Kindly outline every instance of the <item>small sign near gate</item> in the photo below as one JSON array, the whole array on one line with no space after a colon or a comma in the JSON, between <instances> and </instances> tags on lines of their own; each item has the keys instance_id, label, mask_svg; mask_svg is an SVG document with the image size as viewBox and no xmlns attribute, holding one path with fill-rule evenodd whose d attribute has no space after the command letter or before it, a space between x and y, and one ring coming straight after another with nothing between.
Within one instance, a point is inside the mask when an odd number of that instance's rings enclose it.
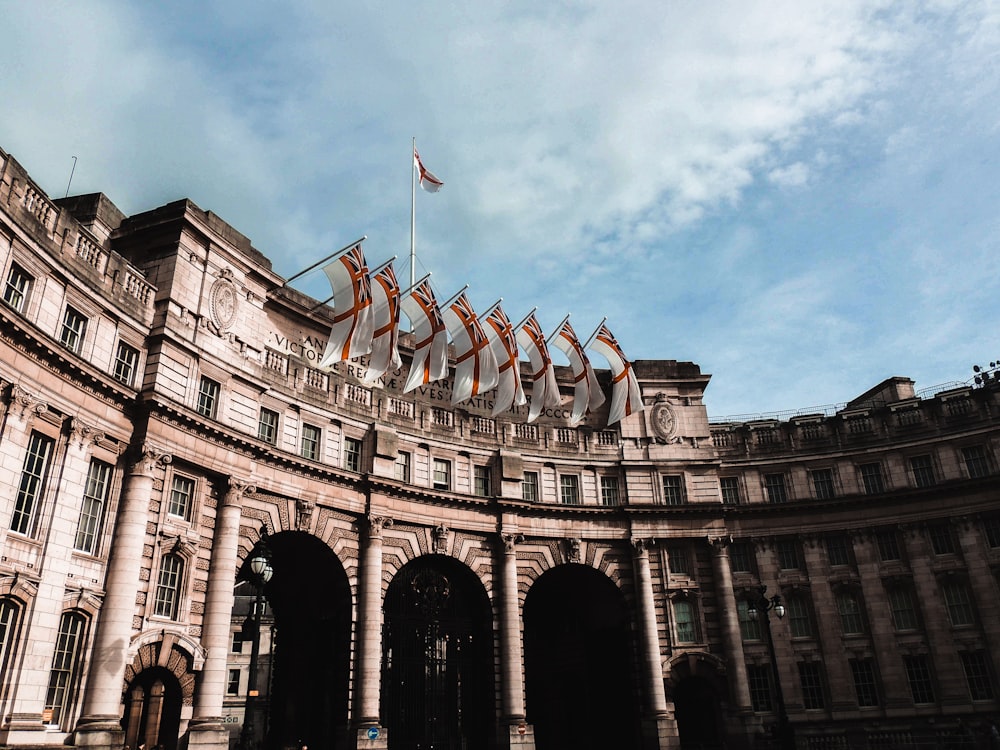
<instances>
[{"instance_id":1,"label":"small sign near gate","mask_svg":"<svg viewBox=\"0 0 1000 750\"><path fill-rule=\"evenodd\" d=\"M378 739L380 735L380 728L376 726L372 726L367 729L366 735L368 740L374 740Z\"/></svg>"},{"instance_id":2,"label":"small sign near gate","mask_svg":"<svg viewBox=\"0 0 1000 750\"><path fill-rule=\"evenodd\" d=\"M526 734L527 726L525 722L520 722L517 727L518 734L522 736Z\"/></svg>"}]
</instances>

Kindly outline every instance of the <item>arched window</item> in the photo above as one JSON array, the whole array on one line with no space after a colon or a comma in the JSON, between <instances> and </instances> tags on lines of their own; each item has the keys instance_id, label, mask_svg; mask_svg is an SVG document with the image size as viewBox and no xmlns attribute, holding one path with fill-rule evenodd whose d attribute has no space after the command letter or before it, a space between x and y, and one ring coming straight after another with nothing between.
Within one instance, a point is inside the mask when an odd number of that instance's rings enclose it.
<instances>
[{"instance_id":1,"label":"arched window","mask_svg":"<svg viewBox=\"0 0 1000 750\"><path fill-rule=\"evenodd\" d=\"M47 723L54 725L63 724L66 715L73 705L78 681L78 669L80 652L87 620L82 613L75 611L64 612L61 618L53 659L46 699L45 710L52 713Z\"/></svg>"},{"instance_id":2,"label":"arched window","mask_svg":"<svg viewBox=\"0 0 1000 750\"><path fill-rule=\"evenodd\" d=\"M842 630L845 635L865 634L865 625L862 607L858 598L853 592L843 591L837 594L837 604L842 626Z\"/></svg>"},{"instance_id":3,"label":"arched window","mask_svg":"<svg viewBox=\"0 0 1000 750\"><path fill-rule=\"evenodd\" d=\"M0 600L0 685L7 681L3 679L11 654L15 651L18 628L20 622L21 606L15 599L3 596Z\"/></svg>"},{"instance_id":4,"label":"arched window","mask_svg":"<svg viewBox=\"0 0 1000 750\"><path fill-rule=\"evenodd\" d=\"M177 618L184 564L183 560L178 554L165 554L161 560L154 599L153 614L157 616L173 619Z\"/></svg>"},{"instance_id":5,"label":"arched window","mask_svg":"<svg viewBox=\"0 0 1000 750\"><path fill-rule=\"evenodd\" d=\"M687 600L681 599L673 602L673 608L676 638L678 643L693 643L697 641L697 629L695 619L695 610L693 604Z\"/></svg>"}]
</instances>

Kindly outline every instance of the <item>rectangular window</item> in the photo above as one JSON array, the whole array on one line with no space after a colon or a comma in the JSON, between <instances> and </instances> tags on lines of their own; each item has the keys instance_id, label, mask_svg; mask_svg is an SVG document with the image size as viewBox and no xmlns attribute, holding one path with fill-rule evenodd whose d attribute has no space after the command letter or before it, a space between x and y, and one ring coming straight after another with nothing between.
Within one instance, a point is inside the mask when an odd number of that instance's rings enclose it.
<instances>
[{"instance_id":1,"label":"rectangular window","mask_svg":"<svg viewBox=\"0 0 1000 750\"><path fill-rule=\"evenodd\" d=\"M963 652L961 655L963 667L969 690L972 700L992 700L994 696L993 682L987 656L983 650L973 652Z\"/></svg>"},{"instance_id":2,"label":"rectangular window","mask_svg":"<svg viewBox=\"0 0 1000 750\"><path fill-rule=\"evenodd\" d=\"M741 636L744 641L761 641L761 631L759 619L750 618L749 614L750 606L748 601L740 598L737 602L737 614L741 632Z\"/></svg>"},{"instance_id":3,"label":"rectangular window","mask_svg":"<svg viewBox=\"0 0 1000 750\"><path fill-rule=\"evenodd\" d=\"M776 541L776 551L780 570L796 570L800 568L799 549L798 544L795 540L782 539Z\"/></svg>"},{"instance_id":4,"label":"rectangular window","mask_svg":"<svg viewBox=\"0 0 1000 750\"><path fill-rule=\"evenodd\" d=\"M491 478L491 470L489 466L484 466L476 465L474 468L474 495L481 497L488 497L492 496Z\"/></svg>"},{"instance_id":5,"label":"rectangular window","mask_svg":"<svg viewBox=\"0 0 1000 750\"><path fill-rule=\"evenodd\" d=\"M752 710L756 712L767 712L772 710L771 683L771 672L769 666L747 665L747 674Z\"/></svg>"},{"instance_id":6,"label":"rectangular window","mask_svg":"<svg viewBox=\"0 0 1000 750\"><path fill-rule=\"evenodd\" d=\"M301 430L301 444L300 449L302 457L309 460L320 460L321 431L319 427L303 422Z\"/></svg>"},{"instance_id":7,"label":"rectangular window","mask_svg":"<svg viewBox=\"0 0 1000 750\"><path fill-rule=\"evenodd\" d=\"M811 624L810 607L804 595L795 595L787 598L786 603L786 609L788 613L791 634L793 638L805 638L812 637L813 631Z\"/></svg>"},{"instance_id":8,"label":"rectangular window","mask_svg":"<svg viewBox=\"0 0 1000 750\"><path fill-rule=\"evenodd\" d=\"M538 472L527 471L523 473L522 486L522 499L531 502L537 502L539 497L538 488Z\"/></svg>"},{"instance_id":9,"label":"rectangular window","mask_svg":"<svg viewBox=\"0 0 1000 750\"><path fill-rule=\"evenodd\" d=\"M852 659L849 661L852 674L857 700L859 707L871 707L879 705L878 688L874 665L871 659Z\"/></svg>"},{"instance_id":10,"label":"rectangular window","mask_svg":"<svg viewBox=\"0 0 1000 750\"><path fill-rule=\"evenodd\" d=\"M199 414L208 418L215 419L217 414L220 391L220 384L212 379L203 376L200 381L197 405L196 409Z\"/></svg>"},{"instance_id":11,"label":"rectangular window","mask_svg":"<svg viewBox=\"0 0 1000 750\"><path fill-rule=\"evenodd\" d=\"M239 630L232 633L231 653L240 654L242 653L243 643L242 633Z\"/></svg>"},{"instance_id":12,"label":"rectangular window","mask_svg":"<svg viewBox=\"0 0 1000 750\"><path fill-rule=\"evenodd\" d=\"M962 581L948 581L942 587L947 612L952 626L966 626L974 624L974 614L967 585Z\"/></svg>"},{"instance_id":13,"label":"rectangular window","mask_svg":"<svg viewBox=\"0 0 1000 750\"><path fill-rule=\"evenodd\" d=\"M690 567L687 549L682 546L676 545L670 545L667 549L669 564L669 570L671 574L690 576Z\"/></svg>"},{"instance_id":14,"label":"rectangular window","mask_svg":"<svg viewBox=\"0 0 1000 750\"><path fill-rule=\"evenodd\" d=\"M0 681L5 678L5 668L9 663L9 657L15 648L15 641L18 631L21 608L9 597L0 597Z\"/></svg>"},{"instance_id":15,"label":"rectangular window","mask_svg":"<svg viewBox=\"0 0 1000 750\"><path fill-rule=\"evenodd\" d=\"M682 505L686 501L684 492L683 477L679 475L663 475L662 480L665 504L670 505Z\"/></svg>"},{"instance_id":16,"label":"rectangular window","mask_svg":"<svg viewBox=\"0 0 1000 750\"><path fill-rule=\"evenodd\" d=\"M933 486L936 482L931 455L910 456L909 462L915 486L921 488Z\"/></svg>"},{"instance_id":17,"label":"rectangular window","mask_svg":"<svg viewBox=\"0 0 1000 750\"><path fill-rule=\"evenodd\" d=\"M67 707L71 705L76 685L75 673L79 662L79 652L86 620L77 612L66 612L61 616L47 692L45 706L46 712L51 711L50 725L58 725L63 720Z\"/></svg>"},{"instance_id":18,"label":"rectangular window","mask_svg":"<svg viewBox=\"0 0 1000 750\"><path fill-rule=\"evenodd\" d=\"M720 477L720 483L723 503L734 505L740 504L741 500L739 481L739 477Z\"/></svg>"},{"instance_id":19,"label":"rectangular window","mask_svg":"<svg viewBox=\"0 0 1000 750\"><path fill-rule=\"evenodd\" d=\"M68 305L64 312L62 326L59 339L61 344L71 351L78 354L86 331L87 318L80 312Z\"/></svg>"},{"instance_id":20,"label":"rectangular window","mask_svg":"<svg viewBox=\"0 0 1000 750\"><path fill-rule=\"evenodd\" d=\"M95 459L91 460L80 513L75 541L75 549L91 554L95 553L102 525L111 475L111 465Z\"/></svg>"},{"instance_id":21,"label":"rectangular window","mask_svg":"<svg viewBox=\"0 0 1000 750\"><path fill-rule=\"evenodd\" d=\"M139 359L139 350L123 342L119 342L118 344L113 374L114 378L128 386L134 385L135 376Z\"/></svg>"},{"instance_id":22,"label":"rectangular window","mask_svg":"<svg viewBox=\"0 0 1000 750\"><path fill-rule=\"evenodd\" d=\"M821 709L825 708L826 703L820 664L816 662L799 662L798 668L803 699L803 705L805 709Z\"/></svg>"},{"instance_id":23,"label":"rectangular window","mask_svg":"<svg viewBox=\"0 0 1000 750\"><path fill-rule=\"evenodd\" d=\"M744 572L751 573L755 570L754 561L754 553L752 545L746 542L734 542L729 548L730 567L733 572Z\"/></svg>"},{"instance_id":24,"label":"rectangular window","mask_svg":"<svg viewBox=\"0 0 1000 750\"><path fill-rule=\"evenodd\" d=\"M344 468L350 471L357 472L361 472L362 456L362 440L349 437L344 437Z\"/></svg>"},{"instance_id":25,"label":"rectangular window","mask_svg":"<svg viewBox=\"0 0 1000 750\"><path fill-rule=\"evenodd\" d=\"M560 475L560 499L563 504L574 505L580 505L579 477L575 475Z\"/></svg>"},{"instance_id":26,"label":"rectangular window","mask_svg":"<svg viewBox=\"0 0 1000 750\"><path fill-rule=\"evenodd\" d=\"M275 445L277 440L278 422L279 416L276 411L262 407L259 414L258 431L258 438L268 444Z\"/></svg>"},{"instance_id":27,"label":"rectangular window","mask_svg":"<svg viewBox=\"0 0 1000 750\"><path fill-rule=\"evenodd\" d=\"M692 643L696 642L696 630L694 618L694 608L691 602L684 600L679 600L674 602L673 607L676 636L678 643Z\"/></svg>"},{"instance_id":28,"label":"rectangular window","mask_svg":"<svg viewBox=\"0 0 1000 750\"><path fill-rule=\"evenodd\" d=\"M33 279L25 270L15 263L12 262L3 293L3 301L16 311L23 312Z\"/></svg>"},{"instance_id":29,"label":"rectangular window","mask_svg":"<svg viewBox=\"0 0 1000 750\"><path fill-rule=\"evenodd\" d=\"M395 478L399 481L406 483L410 483L411 471L411 456L410 452L398 451L394 469L395 473Z\"/></svg>"},{"instance_id":30,"label":"rectangular window","mask_svg":"<svg viewBox=\"0 0 1000 750\"><path fill-rule=\"evenodd\" d=\"M882 468L880 463L870 463L860 465L859 469L865 494L870 495L879 494L885 492L885 487L883 479Z\"/></svg>"},{"instance_id":31,"label":"rectangular window","mask_svg":"<svg viewBox=\"0 0 1000 750\"><path fill-rule=\"evenodd\" d=\"M986 452L982 445L974 445L961 448L968 475L971 478L977 478L984 477L989 475L989 464Z\"/></svg>"},{"instance_id":32,"label":"rectangular window","mask_svg":"<svg viewBox=\"0 0 1000 750\"><path fill-rule=\"evenodd\" d=\"M190 514L193 496L194 496L195 484L194 480L180 475L174 475L172 481L170 497L168 505L168 515L178 517L186 520L190 520Z\"/></svg>"},{"instance_id":33,"label":"rectangular window","mask_svg":"<svg viewBox=\"0 0 1000 750\"><path fill-rule=\"evenodd\" d=\"M912 590L908 586L898 585L889 590L889 603L894 628L898 631L915 630L918 626L917 617Z\"/></svg>"},{"instance_id":34,"label":"rectangular window","mask_svg":"<svg viewBox=\"0 0 1000 750\"><path fill-rule=\"evenodd\" d=\"M994 549L1000 547L1000 517L987 517L983 521L983 527L989 547Z\"/></svg>"},{"instance_id":35,"label":"rectangular window","mask_svg":"<svg viewBox=\"0 0 1000 750\"><path fill-rule=\"evenodd\" d=\"M178 608L183 563L180 557L174 554L168 554L162 558L156 586L153 611L154 615L171 619L176 619Z\"/></svg>"},{"instance_id":36,"label":"rectangular window","mask_svg":"<svg viewBox=\"0 0 1000 750\"><path fill-rule=\"evenodd\" d=\"M916 655L904 656L904 667L914 704L924 704L933 703L935 699L934 687L929 665L926 655Z\"/></svg>"},{"instance_id":37,"label":"rectangular window","mask_svg":"<svg viewBox=\"0 0 1000 750\"><path fill-rule=\"evenodd\" d=\"M950 525L946 523L934 524L928 527L928 531L930 538L932 549L935 555L939 555L954 554L956 550L954 537Z\"/></svg>"},{"instance_id":38,"label":"rectangular window","mask_svg":"<svg viewBox=\"0 0 1000 750\"><path fill-rule=\"evenodd\" d=\"M444 459L435 458L433 461L433 488L440 490L449 490L451 487L451 462Z\"/></svg>"},{"instance_id":39,"label":"rectangular window","mask_svg":"<svg viewBox=\"0 0 1000 750\"><path fill-rule=\"evenodd\" d=\"M897 535L895 530L884 530L876 533L876 541L880 559L884 562L901 560Z\"/></svg>"},{"instance_id":40,"label":"rectangular window","mask_svg":"<svg viewBox=\"0 0 1000 750\"><path fill-rule=\"evenodd\" d=\"M226 691L227 695L235 696L239 694L240 682L240 669L229 669L228 674L227 688Z\"/></svg>"},{"instance_id":41,"label":"rectangular window","mask_svg":"<svg viewBox=\"0 0 1000 750\"><path fill-rule=\"evenodd\" d=\"M841 592L837 597L837 602L843 633L846 635L852 635L863 634L865 631L865 623L861 606L858 597L850 592Z\"/></svg>"},{"instance_id":42,"label":"rectangular window","mask_svg":"<svg viewBox=\"0 0 1000 750\"><path fill-rule=\"evenodd\" d=\"M54 444L53 440L37 432L31 432L28 447L23 466L10 527L12 531L23 534L31 534L34 529L34 524L37 507L40 501L50 456Z\"/></svg>"},{"instance_id":43,"label":"rectangular window","mask_svg":"<svg viewBox=\"0 0 1000 750\"><path fill-rule=\"evenodd\" d=\"M850 564L850 555L847 537L842 534L834 534L826 537L826 549L830 566L846 566Z\"/></svg>"},{"instance_id":44,"label":"rectangular window","mask_svg":"<svg viewBox=\"0 0 1000 750\"><path fill-rule=\"evenodd\" d=\"M600 478L601 486L601 497L603 506L617 506L620 504L619 491L619 486L618 477L612 476L603 476Z\"/></svg>"},{"instance_id":45,"label":"rectangular window","mask_svg":"<svg viewBox=\"0 0 1000 750\"><path fill-rule=\"evenodd\" d=\"M833 473L832 469L826 468L822 469L817 469L810 472L814 491L815 498L820 500L831 499L835 496Z\"/></svg>"},{"instance_id":46,"label":"rectangular window","mask_svg":"<svg viewBox=\"0 0 1000 750\"><path fill-rule=\"evenodd\" d=\"M785 482L785 474L769 474L765 475L765 491L768 503L778 504L787 502L787 494Z\"/></svg>"}]
</instances>

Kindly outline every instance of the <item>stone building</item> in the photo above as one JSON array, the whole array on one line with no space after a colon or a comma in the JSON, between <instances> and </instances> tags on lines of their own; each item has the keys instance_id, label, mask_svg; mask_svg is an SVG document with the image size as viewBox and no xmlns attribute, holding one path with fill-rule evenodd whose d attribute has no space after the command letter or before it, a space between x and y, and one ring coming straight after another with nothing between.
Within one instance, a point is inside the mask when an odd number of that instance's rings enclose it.
<instances>
[{"instance_id":1,"label":"stone building","mask_svg":"<svg viewBox=\"0 0 1000 750\"><path fill-rule=\"evenodd\" d=\"M241 636L254 591L248 561L266 548L272 575L261 591L267 605L258 669L261 717L246 746L336 748L611 748L746 747L786 740L804 748L886 747L983 739L975 733L998 713L1000 510L996 464L1000 399L995 389L962 387L920 398L907 378L892 378L836 412L736 423L710 423L702 397L710 378L691 362L634 362L646 408L608 429L604 412L570 426L571 372L559 372L564 405L527 424L524 410L492 418L489 397L452 409L448 381L403 394L409 337L402 335L404 366L372 389L356 378L363 362L316 369L330 325L330 310L287 286L248 239L213 214L182 200L127 218L102 194L51 201L14 159L0 151L0 459L7 479L0 487L0 745L225 747L239 738L249 665Z\"/></svg>"}]
</instances>

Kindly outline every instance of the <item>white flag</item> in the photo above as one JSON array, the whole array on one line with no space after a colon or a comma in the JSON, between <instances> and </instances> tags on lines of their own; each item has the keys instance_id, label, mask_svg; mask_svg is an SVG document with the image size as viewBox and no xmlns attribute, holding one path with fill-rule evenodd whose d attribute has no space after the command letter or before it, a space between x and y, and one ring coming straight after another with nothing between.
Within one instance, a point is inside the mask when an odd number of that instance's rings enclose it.
<instances>
[{"instance_id":1,"label":"white flag","mask_svg":"<svg viewBox=\"0 0 1000 750\"><path fill-rule=\"evenodd\" d=\"M509 409L513 405L521 405L527 402L521 384L518 346L511 322L498 303L485 318L485 330L498 365L498 377L497 394L492 413L494 417Z\"/></svg>"},{"instance_id":2,"label":"white flag","mask_svg":"<svg viewBox=\"0 0 1000 750\"><path fill-rule=\"evenodd\" d=\"M334 319L328 343L319 367L328 368L338 362L366 354L371 351L373 330L371 311L371 293L369 272L360 243L326 265L323 269L330 282L334 299Z\"/></svg>"},{"instance_id":3,"label":"white flag","mask_svg":"<svg viewBox=\"0 0 1000 750\"><path fill-rule=\"evenodd\" d=\"M372 349L368 367L363 379L368 384L374 383L391 368L401 367L401 361L397 346L400 314L400 289L391 260L371 275L373 331Z\"/></svg>"},{"instance_id":4,"label":"white flag","mask_svg":"<svg viewBox=\"0 0 1000 750\"><path fill-rule=\"evenodd\" d=\"M414 148L414 167L417 169L419 184L425 191L434 193L439 191L444 183L429 171L424 166L415 147Z\"/></svg>"},{"instance_id":5,"label":"white flag","mask_svg":"<svg viewBox=\"0 0 1000 750\"><path fill-rule=\"evenodd\" d=\"M643 410L642 394L632 367L622 351L618 342L606 326L602 323L590 348L606 357L611 367L612 375L612 402L608 422L610 426L625 417Z\"/></svg>"},{"instance_id":6,"label":"white flag","mask_svg":"<svg viewBox=\"0 0 1000 750\"><path fill-rule=\"evenodd\" d=\"M441 311L455 346L456 370L453 387L452 404L456 405L488 391L496 386L499 378L497 363L484 331L464 291Z\"/></svg>"},{"instance_id":7,"label":"white flag","mask_svg":"<svg viewBox=\"0 0 1000 750\"><path fill-rule=\"evenodd\" d=\"M448 334L441 312L426 276L401 300L402 309L413 325L415 341L413 356L404 391L409 392L418 387L448 376Z\"/></svg>"},{"instance_id":8,"label":"white flag","mask_svg":"<svg viewBox=\"0 0 1000 750\"><path fill-rule=\"evenodd\" d=\"M547 408L554 408L560 405L561 400L553 366L544 334L533 312L516 332L517 340L529 358L532 371L532 388L528 422L533 422Z\"/></svg>"},{"instance_id":9,"label":"white flag","mask_svg":"<svg viewBox=\"0 0 1000 750\"><path fill-rule=\"evenodd\" d=\"M574 405L571 420L573 424L578 423L588 411L592 411L604 404L605 398L589 358L567 318L557 330L553 342L555 346L565 353L570 362L574 377L575 388Z\"/></svg>"}]
</instances>

